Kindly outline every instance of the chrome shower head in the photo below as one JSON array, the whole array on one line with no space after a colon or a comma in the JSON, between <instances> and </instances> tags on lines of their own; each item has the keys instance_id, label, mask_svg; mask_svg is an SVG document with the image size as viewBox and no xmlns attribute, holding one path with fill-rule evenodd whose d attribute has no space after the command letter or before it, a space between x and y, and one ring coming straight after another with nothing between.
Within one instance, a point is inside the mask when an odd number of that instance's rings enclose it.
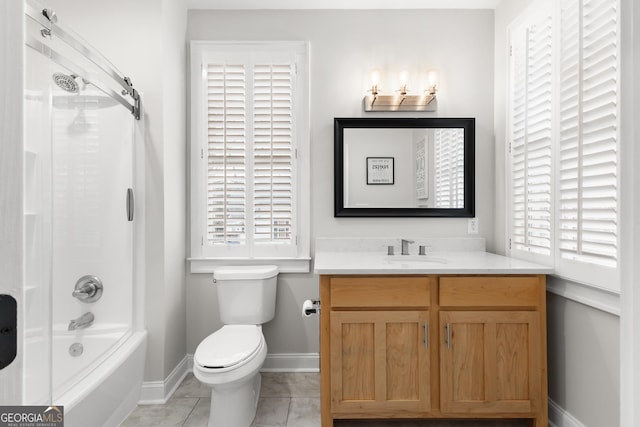
<instances>
[{"instance_id":1,"label":"chrome shower head","mask_svg":"<svg viewBox=\"0 0 640 427\"><path fill-rule=\"evenodd\" d=\"M77 80L76 81L77 76L64 74L65 73L55 72L52 76L54 82L57 86L66 91L72 93L79 93L79 86Z\"/></svg>"}]
</instances>

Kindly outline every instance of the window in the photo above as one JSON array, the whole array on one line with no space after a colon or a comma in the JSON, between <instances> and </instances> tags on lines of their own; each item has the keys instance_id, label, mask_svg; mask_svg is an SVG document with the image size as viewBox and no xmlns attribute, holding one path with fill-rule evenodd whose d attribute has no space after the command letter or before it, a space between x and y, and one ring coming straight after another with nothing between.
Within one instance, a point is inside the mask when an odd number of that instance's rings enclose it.
<instances>
[{"instance_id":1,"label":"window","mask_svg":"<svg viewBox=\"0 0 640 427\"><path fill-rule=\"evenodd\" d=\"M284 261L280 271L308 271L309 238L308 95L308 72L307 47L305 43L231 43L193 42L191 51L192 81L192 147L191 216L192 258L198 265L197 270L207 271L218 262L228 264L233 261L246 261L278 263L283 260L303 260L301 264Z\"/></svg>"},{"instance_id":2,"label":"window","mask_svg":"<svg viewBox=\"0 0 640 427\"><path fill-rule=\"evenodd\" d=\"M619 191L618 150L618 114L619 56L618 3L614 0L561 0L556 17L550 8L536 12L529 11L524 19L510 29L511 44L509 98L510 236L510 250L513 255L554 265L557 274L572 280L614 291L619 291L618 266Z\"/></svg>"}]
</instances>

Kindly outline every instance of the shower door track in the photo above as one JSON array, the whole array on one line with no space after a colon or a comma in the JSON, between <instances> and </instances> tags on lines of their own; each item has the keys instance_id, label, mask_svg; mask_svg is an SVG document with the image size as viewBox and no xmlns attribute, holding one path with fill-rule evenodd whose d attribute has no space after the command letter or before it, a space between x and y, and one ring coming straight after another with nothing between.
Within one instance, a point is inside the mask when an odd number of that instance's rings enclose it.
<instances>
[{"instance_id":1,"label":"shower door track","mask_svg":"<svg viewBox=\"0 0 640 427\"><path fill-rule=\"evenodd\" d=\"M55 63L66 68L74 74L90 80L92 85L99 89L107 95L117 101L135 115L133 108L134 108L127 100L111 89L101 83L99 77L93 75L77 65L56 51L52 49L43 43L31 37L26 41L26 45L37 51L45 54ZM139 119L139 116L135 118Z\"/></svg>"},{"instance_id":2,"label":"shower door track","mask_svg":"<svg viewBox=\"0 0 640 427\"><path fill-rule=\"evenodd\" d=\"M94 85L127 108L138 121L140 119L141 105L141 98L139 92L134 88L130 78L125 76L120 72L101 54L87 43L80 41L69 32L60 27L56 22L57 18L51 18L47 9L39 10L31 4L25 4L25 14L44 27L43 36L55 36L89 60L105 73L123 89L123 95L129 95L133 100L133 104L112 90L102 85L94 83L89 77L87 72L81 73L77 66L71 65L73 63L44 44L32 38L26 43L31 47L42 52L48 51L54 61L78 74L88 78ZM101 79L93 79L98 81Z\"/></svg>"}]
</instances>

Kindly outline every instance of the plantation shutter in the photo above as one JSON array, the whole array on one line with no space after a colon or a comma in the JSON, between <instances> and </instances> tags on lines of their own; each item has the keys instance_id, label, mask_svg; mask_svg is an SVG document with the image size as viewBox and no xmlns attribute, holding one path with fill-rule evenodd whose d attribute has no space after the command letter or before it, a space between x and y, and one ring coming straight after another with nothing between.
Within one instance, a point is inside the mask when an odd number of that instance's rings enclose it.
<instances>
[{"instance_id":1,"label":"plantation shutter","mask_svg":"<svg viewBox=\"0 0 640 427\"><path fill-rule=\"evenodd\" d=\"M464 129L435 129L434 134L434 146L435 170L438 171L435 176L435 207L440 208L464 208Z\"/></svg>"},{"instance_id":2,"label":"plantation shutter","mask_svg":"<svg viewBox=\"0 0 640 427\"><path fill-rule=\"evenodd\" d=\"M294 55L288 52L253 52L234 52L208 56L203 66L206 91L206 124L207 132L206 157L206 204L207 208L204 252L210 256L255 257L288 257L296 255L295 192L295 161L296 157L294 112L296 68Z\"/></svg>"},{"instance_id":3,"label":"plantation shutter","mask_svg":"<svg viewBox=\"0 0 640 427\"><path fill-rule=\"evenodd\" d=\"M586 264L616 268L618 255L618 102L617 98L618 78L618 43L617 2L609 0L563 0L561 14L560 104L559 167L559 273L572 277L586 271L582 268ZM589 277L578 277L588 283L593 283L594 278L589 271ZM603 277L606 282L613 282L611 275L604 272ZM571 267L573 261L582 265Z\"/></svg>"},{"instance_id":4,"label":"plantation shutter","mask_svg":"<svg viewBox=\"0 0 640 427\"><path fill-rule=\"evenodd\" d=\"M247 224L246 211L247 189L246 157L245 146L247 131L245 64L206 64L207 108L207 196L206 239L208 245L245 244L247 237L246 232Z\"/></svg>"},{"instance_id":5,"label":"plantation shutter","mask_svg":"<svg viewBox=\"0 0 640 427\"><path fill-rule=\"evenodd\" d=\"M271 243L278 244L291 244L293 236L293 183L292 178L294 149L293 144L293 95L292 91L293 69L292 64L259 64L254 67L254 144L253 148L254 160L254 200L253 205L255 244Z\"/></svg>"},{"instance_id":6,"label":"plantation shutter","mask_svg":"<svg viewBox=\"0 0 640 427\"><path fill-rule=\"evenodd\" d=\"M511 102L509 122L511 189L510 245L512 251L519 251L535 257L549 257L546 262L550 262L552 235L552 219L551 215L552 197L552 144L552 64L553 56L551 15L542 14L511 32L510 97Z\"/></svg>"}]
</instances>

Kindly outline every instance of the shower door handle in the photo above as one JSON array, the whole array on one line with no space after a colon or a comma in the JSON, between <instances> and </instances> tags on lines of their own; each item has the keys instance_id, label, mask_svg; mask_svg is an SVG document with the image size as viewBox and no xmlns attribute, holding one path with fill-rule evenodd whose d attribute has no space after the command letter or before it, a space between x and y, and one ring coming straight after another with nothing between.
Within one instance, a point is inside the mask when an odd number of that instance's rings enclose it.
<instances>
[{"instance_id":1,"label":"shower door handle","mask_svg":"<svg viewBox=\"0 0 640 427\"><path fill-rule=\"evenodd\" d=\"M126 200L126 209L127 219L129 222L133 221L134 213L134 196L132 187L127 189Z\"/></svg>"}]
</instances>

